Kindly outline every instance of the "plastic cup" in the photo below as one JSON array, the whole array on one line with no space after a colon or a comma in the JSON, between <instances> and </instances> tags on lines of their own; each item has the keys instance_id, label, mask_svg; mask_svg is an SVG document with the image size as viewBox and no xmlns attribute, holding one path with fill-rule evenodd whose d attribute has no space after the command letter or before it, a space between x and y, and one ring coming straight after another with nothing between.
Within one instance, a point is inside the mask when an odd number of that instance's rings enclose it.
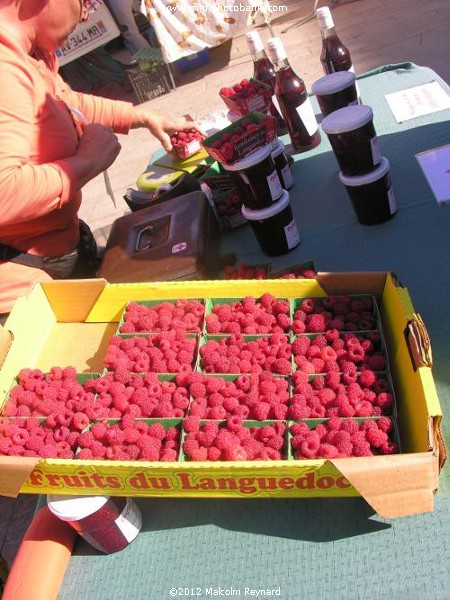
<instances>
[{"instance_id":1,"label":"plastic cup","mask_svg":"<svg viewBox=\"0 0 450 600\"><path fill-rule=\"evenodd\" d=\"M241 210L243 215L249 222L258 241L262 251L268 256L279 256L287 253L299 245L300 241L300 236L295 222L290 204L289 193L284 189L281 199L274 203L268 208L257 210L253 210L243 206Z\"/></svg>"},{"instance_id":2,"label":"plastic cup","mask_svg":"<svg viewBox=\"0 0 450 600\"><path fill-rule=\"evenodd\" d=\"M390 172L390 165L388 159L382 156L382 160L378 168L368 174L354 177L345 176L342 172L339 175L341 181L345 186L352 203L355 212L359 222L366 225L374 225L382 223L390 219L397 212L397 207Z\"/></svg>"},{"instance_id":3,"label":"plastic cup","mask_svg":"<svg viewBox=\"0 0 450 600\"><path fill-rule=\"evenodd\" d=\"M327 135L343 174L350 177L365 174L371 172L380 164L382 156L379 149L378 140L373 123L373 112L370 106L363 105L345 107L333 112L322 120L322 129Z\"/></svg>"},{"instance_id":4,"label":"plastic cup","mask_svg":"<svg viewBox=\"0 0 450 600\"><path fill-rule=\"evenodd\" d=\"M238 172L245 183L249 185L253 195L247 197L245 204L247 208L258 210L270 206L283 195L283 189L276 168L275 163L271 155L273 149L271 143L255 151L248 156L237 162L232 165L222 165L227 171Z\"/></svg>"},{"instance_id":5,"label":"plastic cup","mask_svg":"<svg viewBox=\"0 0 450 600\"><path fill-rule=\"evenodd\" d=\"M57 517L66 522L82 537L97 550L106 554L113 553L123 549L136 538L142 525L142 514L132 499L106 496L73 496L47 495L47 502L49 510Z\"/></svg>"},{"instance_id":6,"label":"plastic cup","mask_svg":"<svg viewBox=\"0 0 450 600\"><path fill-rule=\"evenodd\" d=\"M312 84L311 91L316 97L323 116L325 117L335 111L350 105L359 105L355 74L349 71L339 71L323 76Z\"/></svg>"}]
</instances>

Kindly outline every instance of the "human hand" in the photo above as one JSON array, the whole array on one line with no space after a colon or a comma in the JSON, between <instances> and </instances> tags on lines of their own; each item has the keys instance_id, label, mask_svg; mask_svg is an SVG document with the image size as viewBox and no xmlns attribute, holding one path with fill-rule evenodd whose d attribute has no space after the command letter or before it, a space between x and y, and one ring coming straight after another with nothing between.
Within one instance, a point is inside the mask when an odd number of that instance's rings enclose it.
<instances>
[{"instance_id":1,"label":"human hand","mask_svg":"<svg viewBox=\"0 0 450 600\"><path fill-rule=\"evenodd\" d=\"M136 106L134 110L133 128L141 127L145 127L159 140L166 151L170 152L173 147L170 138L171 135L177 132L186 130L195 129L204 137L203 133L197 126L194 121L184 117L173 117L147 109L142 106Z\"/></svg>"},{"instance_id":2,"label":"human hand","mask_svg":"<svg viewBox=\"0 0 450 600\"><path fill-rule=\"evenodd\" d=\"M107 169L114 161L120 152L121 146L117 137L110 128L96 123L84 125L77 149L77 158L80 158L91 164L91 175L95 176Z\"/></svg>"}]
</instances>

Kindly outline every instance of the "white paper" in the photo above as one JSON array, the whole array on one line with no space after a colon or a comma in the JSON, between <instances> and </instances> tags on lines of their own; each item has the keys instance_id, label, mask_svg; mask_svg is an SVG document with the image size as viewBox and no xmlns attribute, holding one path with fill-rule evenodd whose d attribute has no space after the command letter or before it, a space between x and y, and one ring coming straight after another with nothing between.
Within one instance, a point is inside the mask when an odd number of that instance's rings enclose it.
<instances>
[{"instance_id":1,"label":"white paper","mask_svg":"<svg viewBox=\"0 0 450 600\"><path fill-rule=\"evenodd\" d=\"M450 144L445 146L440 147L419 153L416 157L431 188L439 204L450 202Z\"/></svg>"},{"instance_id":2,"label":"white paper","mask_svg":"<svg viewBox=\"0 0 450 600\"><path fill-rule=\"evenodd\" d=\"M437 81L413 87L385 95L385 97L398 123L421 116L450 108L450 97Z\"/></svg>"}]
</instances>

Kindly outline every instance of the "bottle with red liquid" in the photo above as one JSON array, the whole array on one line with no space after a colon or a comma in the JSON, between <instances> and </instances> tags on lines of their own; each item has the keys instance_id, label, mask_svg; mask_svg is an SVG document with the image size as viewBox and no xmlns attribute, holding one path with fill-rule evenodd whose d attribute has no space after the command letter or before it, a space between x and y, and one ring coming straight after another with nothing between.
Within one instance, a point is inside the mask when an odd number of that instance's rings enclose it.
<instances>
[{"instance_id":1,"label":"bottle with red liquid","mask_svg":"<svg viewBox=\"0 0 450 600\"><path fill-rule=\"evenodd\" d=\"M281 113L287 126L292 145L296 151L301 152L309 150L317 146L321 139L317 121L304 82L292 69L287 59L286 53L280 38L275 37L268 41L269 55L275 67L276 77L275 94L280 107Z\"/></svg>"},{"instance_id":2,"label":"bottle with red liquid","mask_svg":"<svg viewBox=\"0 0 450 600\"><path fill-rule=\"evenodd\" d=\"M322 38L322 48L320 58L325 75L339 71L350 71L354 72L352 61L349 50L341 41L336 32L335 25L329 7L321 7L316 10L316 15Z\"/></svg>"},{"instance_id":3,"label":"bottle with red liquid","mask_svg":"<svg viewBox=\"0 0 450 600\"><path fill-rule=\"evenodd\" d=\"M257 31L251 31L246 34L247 44L253 60L254 66L254 70L253 77L258 80L270 86L274 95L275 91L276 74L274 66L267 56L264 47L262 39ZM278 136L285 134L287 131L286 125L276 105L276 99L272 98L272 101L269 107L270 114L275 117Z\"/></svg>"}]
</instances>

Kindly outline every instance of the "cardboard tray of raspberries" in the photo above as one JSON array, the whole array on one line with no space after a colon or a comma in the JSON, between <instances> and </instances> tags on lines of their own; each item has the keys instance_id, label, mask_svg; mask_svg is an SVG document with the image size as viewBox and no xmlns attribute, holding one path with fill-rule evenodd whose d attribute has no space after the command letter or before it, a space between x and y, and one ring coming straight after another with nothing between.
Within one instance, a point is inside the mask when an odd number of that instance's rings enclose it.
<instances>
[{"instance_id":1,"label":"cardboard tray of raspberries","mask_svg":"<svg viewBox=\"0 0 450 600\"><path fill-rule=\"evenodd\" d=\"M406 292L389 273L317 274L315 279L200 281L118 285L99 280L40 284L13 311L7 323L15 338L0 329L4 361L0 373L0 490L2 494L28 493L95 494L201 497L364 497L380 515L395 516L430 511L445 453L439 431L441 413L429 367L412 363L410 349L404 334L415 313ZM359 311L373 315L375 327L362 332L354 318L327 325L327 318L313 322L324 330L294 332L295 312L324 315L335 302L341 315ZM233 331L217 336L207 331L207 317L217 313L225 322L248 326L250 317L259 317L258 307L264 306L273 330L261 335ZM168 329L163 331L118 333L118 328L130 306L151 308ZM200 310L192 331L170 329L170 323L182 314L172 315L178 300L182 307L189 301ZM200 362L210 341L225 347L232 372L238 364L241 372L214 373L226 370L217 345L208 348L208 365ZM293 347L297 356L305 356L319 373L300 368L293 358ZM370 312L368 297L376 304Z\"/></svg>"},{"instance_id":2,"label":"cardboard tray of raspberries","mask_svg":"<svg viewBox=\"0 0 450 600\"><path fill-rule=\"evenodd\" d=\"M275 119L271 116L256 112L252 112L244 117L236 121L227 127L203 140L203 146L210 156L216 160L227 165L231 165L248 156L253 152L273 142L276 137Z\"/></svg>"},{"instance_id":3,"label":"cardboard tray of raspberries","mask_svg":"<svg viewBox=\"0 0 450 600\"><path fill-rule=\"evenodd\" d=\"M229 109L243 116L253 111L258 111L265 112L270 104L272 96L272 90L270 86L256 79L252 78L250 80L245 79L231 87L224 87L220 89L219 94L226 105Z\"/></svg>"}]
</instances>

